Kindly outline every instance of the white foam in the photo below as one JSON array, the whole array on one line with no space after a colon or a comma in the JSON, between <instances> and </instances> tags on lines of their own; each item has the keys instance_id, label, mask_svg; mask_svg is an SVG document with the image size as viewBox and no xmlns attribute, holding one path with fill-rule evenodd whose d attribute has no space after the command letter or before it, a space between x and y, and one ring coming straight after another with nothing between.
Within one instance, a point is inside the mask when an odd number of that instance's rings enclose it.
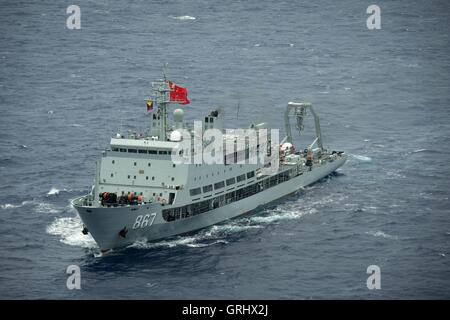
<instances>
[{"instance_id":1,"label":"white foam","mask_svg":"<svg viewBox=\"0 0 450 320\"><path fill-rule=\"evenodd\" d=\"M365 233L376 237L380 237L388 239L398 239L398 237L396 236L387 234L381 231L370 231Z\"/></svg>"},{"instance_id":2,"label":"white foam","mask_svg":"<svg viewBox=\"0 0 450 320\"><path fill-rule=\"evenodd\" d=\"M187 246L197 248L207 247L212 245L221 244L226 244L229 242L225 240L219 240L209 243L195 243L187 244Z\"/></svg>"},{"instance_id":3,"label":"white foam","mask_svg":"<svg viewBox=\"0 0 450 320\"><path fill-rule=\"evenodd\" d=\"M21 207L21 205L17 205L6 203L8 204L4 204L0 205L1 208L4 209L9 209Z\"/></svg>"},{"instance_id":4,"label":"white foam","mask_svg":"<svg viewBox=\"0 0 450 320\"><path fill-rule=\"evenodd\" d=\"M427 151L427 149L417 149L412 152L414 153L418 153Z\"/></svg>"},{"instance_id":5,"label":"white foam","mask_svg":"<svg viewBox=\"0 0 450 320\"><path fill-rule=\"evenodd\" d=\"M371 162L372 160L373 159L367 156L359 155L352 155L352 157L360 161L365 162Z\"/></svg>"},{"instance_id":6,"label":"white foam","mask_svg":"<svg viewBox=\"0 0 450 320\"><path fill-rule=\"evenodd\" d=\"M204 233L203 238L206 239L212 238L220 236L225 236L230 234L237 233L245 231L252 229L258 229L263 227L261 226L255 225L243 224L241 223L249 222L247 218L246 221L243 220L225 224L212 226L209 230Z\"/></svg>"},{"instance_id":7,"label":"white foam","mask_svg":"<svg viewBox=\"0 0 450 320\"><path fill-rule=\"evenodd\" d=\"M34 201L24 201L20 204L10 204L8 203L0 205L0 208L5 209L11 209L23 207L23 206L34 203Z\"/></svg>"},{"instance_id":8,"label":"white foam","mask_svg":"<svg viewBox=\"0 0 450 320\"><path fill-rule=\"evenodd\" d=\"M406 178L406 176L400 173L399 174L399 170L390 170L385 172L388 177L396 179L399 178Z\"/></svg>"},{"instance_id":9,"label":"white foam","mask_svg":"<svg viewBox=\"0 0 450 320\"><path fill-rule=\"evenodd\" d=\"M52 187L48 193L46 194L49 195L55 195L59 194L60 190L56 188Z\"/></svg>"},{"instance_id":10,"label":"white foam","mask_svg":"<svg viewBox=\"0 0 450 320\"><path fill-rule=\"evenodd\" d=\"M81 232L82 228L82 223L79 217L78 216L74 217L67 217L59 218L55 219L53 223L49 225L46 229L46 233L60 237L61 242L68 245L81 247L86 248L96 248L97 246L94 240L90 234L85 235Z\"/></svg>"},{"instance_id":11,"label":"white foam","mask_svg":"<svg viewBox=\"0 0 450 320\"><path fill-rule=\"evenodd\" d=\"M196 17L191 16L187 15L183 15L185 16L172 16L171 18L178 20L184 21L187 20L196 20Z\"/></svg>"},{"instance_id":12,"label":"white foam","mask_svg":"<svg viewBox=\"0 0 450 320\"><path fill-rule=\"evenodd\" d=\"M33 210L37 213L43 213L48 214L48 213L52 214L59 213L60 211L60 209L56 208L53 204L42 202L43 203L38 203L36 207Z\"/></svg>"},{"instance_id":13,"label":"white foam","mask_svg":"<svg viewBox=\"0 0 450 320\"><path fill-rule=\"evenodd\" d=\"M315 208L312 208L308 210L295 210L290 211L286 210L287 211L278 209L271 213L270 215L266 216L256 216L251 218L251 221L257 223L268 224L276 222L283 220L291 220L298 219L304 215L317 213L319 211Z\"/></svg>"},{"instance_id":14,"label":"white foam","mask_svg":"<svg viewBox=\"0 0 450 320\"><path fill-rule=\"evenodd\" d=\"M172 248L177 246L193 244L197 239L196 235L190 237L180 237L175 239L169 240L164 240L156 242L148 242L145 240L139 240L130 245L129 247L133 248L144 249L148 249L164 247Z\"/></svg>"}]
</instances>

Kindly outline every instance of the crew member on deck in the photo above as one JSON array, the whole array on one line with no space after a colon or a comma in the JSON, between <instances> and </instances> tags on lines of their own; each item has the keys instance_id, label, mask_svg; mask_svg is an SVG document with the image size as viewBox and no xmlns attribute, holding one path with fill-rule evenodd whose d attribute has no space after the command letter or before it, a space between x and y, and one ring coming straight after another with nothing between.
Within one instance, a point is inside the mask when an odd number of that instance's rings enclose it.
<instances>
[{"instance_id":1,"label":"crew member on deck","mask_svg":"<svg viewBox=\"0 0 450 320\"><path fill-rule=\"evenodd\" d=\"M306 166L309 166L309 171L313 170L312 169L313 161L313 153L311 149L308 149L306 157Z\"/></svg>"}]
</instances>

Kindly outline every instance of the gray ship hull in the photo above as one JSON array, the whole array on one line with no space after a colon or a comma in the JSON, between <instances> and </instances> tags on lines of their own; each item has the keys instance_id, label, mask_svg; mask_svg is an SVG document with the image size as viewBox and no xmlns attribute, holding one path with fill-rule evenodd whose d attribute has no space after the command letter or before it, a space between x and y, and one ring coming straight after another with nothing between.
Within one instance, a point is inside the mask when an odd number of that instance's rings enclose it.
<instances>
[{"instance_id":1,"label":"gray ship hull","mask_svg":"<svg viewBox=\"0 0 450 320\"><path fill-rule=\"evenodd\" d=\"M145 204L137 206L107 207L91 207L82 205L84 197L73 200L72 204L78 212L83 222L99 246L102 251L127 246L139 240L153 241L198 230L238 216L294 192L323 178L330 174L345 163L347 156L343 155L334 161L315 166L312 171L306 171L302 174L268 189L257 193L249 197L197 215L175 221L168 222L163 218L162 211L167 207L157 203ZM149 214L150 218L144 227L135 227L138 216L144 216ZM119 234L120 230L127 230L125 238Z\"/></svg>"}]
</instances>

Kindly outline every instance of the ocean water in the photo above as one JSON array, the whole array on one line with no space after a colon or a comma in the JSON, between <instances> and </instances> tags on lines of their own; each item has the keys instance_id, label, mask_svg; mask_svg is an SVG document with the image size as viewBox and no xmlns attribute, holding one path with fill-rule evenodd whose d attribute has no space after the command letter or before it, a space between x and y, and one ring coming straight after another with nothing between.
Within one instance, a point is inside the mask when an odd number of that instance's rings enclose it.
<instances>
[{"instance_id":1,"label":"ocean water","mask_svg":"<svg viewBox=\"0 0 450 320\"><path fill-rule=\"evenodd\" d=\"M66 299L109 298L163 299L178 298L369 299L450 298L450 110L450 6L448 1L375 1L381 7L381 30L366 29L367 8L373 1L270 1L260 0L238 1L181 0L147 1L16 1L1 0L0 9L0 298L62 298ZM250 122L264 122L279 128L287 101L311 101L320 115L325 146L349 153L349 161L333 175L259 211L194 233L153 243L138 243L100 258L93 238L81 234L81 223L69 200L86 193L93 181L95 159L117 129L143 131L149 122L144 102L150 93L150 82L161 77L163 64L168 62L168 77L189 90L190 105L184 107L190 122L219 105L226 113L227 128L247 127ZM81 30L66 29L66 8L73 3L81 7ZM81 268L81 290L66 289L66 267L75 264ZM367 266L378 265L381 271L381 290L367 290ZM311 142L309 135L294 138L298 148Z\"/></svg>"}]
</instances>

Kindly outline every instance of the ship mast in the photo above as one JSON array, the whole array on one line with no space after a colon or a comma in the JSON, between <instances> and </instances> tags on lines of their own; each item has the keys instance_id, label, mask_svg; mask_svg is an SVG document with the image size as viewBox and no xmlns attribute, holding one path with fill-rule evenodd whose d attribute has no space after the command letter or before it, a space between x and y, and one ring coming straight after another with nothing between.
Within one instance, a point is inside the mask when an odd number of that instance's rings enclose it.
<instances>
[{"instance_id":1,"label":"ship mast","mask_svg":"<svg viewBox=\"0 0 450 320\"><path fill-rule=\"evenodd\" d=\"M169 86L169 82L166 80L166 76L164 72L164 79L156 82L152 82L153 95L159 110L158 110L160 114L159 139L165 141L167 140L168 123L167 114L167 104L170 102L169 95L170 90Z\"/></svg>"}]
</instances>

